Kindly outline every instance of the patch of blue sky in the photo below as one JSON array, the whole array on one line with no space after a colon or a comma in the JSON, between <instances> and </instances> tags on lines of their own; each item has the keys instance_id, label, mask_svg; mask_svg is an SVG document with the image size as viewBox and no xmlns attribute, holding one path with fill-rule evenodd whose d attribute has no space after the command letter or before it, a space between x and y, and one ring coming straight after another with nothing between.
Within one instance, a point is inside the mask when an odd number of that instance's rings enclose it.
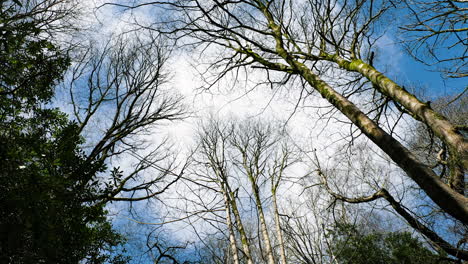
<instances>
[{"instance_id":1,"label":"patch of blue sky","mask_svg":"<svg viewBox=\"0 0 468 264\"><path fill-rule=\"evenodd\" d=\"M377 50L375 64L376 68L398 83L413 91L425 100L433 100L438 97L449 96L454 96L464 91L468 86L468 77L460 78L448 78L443 70L455 70L455 64L459 65L461 61L456 62L450 61L444 61L448 58L455 58L465 56L468 51L468 46L462 44L468 41L467 33L460 41L460 36L450 35L435 35L422 44L416 40L428 32L413 32L409 33L401 30L400 26L410 23L413 15L405 8L401 8L391 10L379 23L375 29L383 35L376 43ZM413 54L418 56L418 60L408 52L408 48L413 50ZM432 47L435 52L429 52L428 47ZM461 70L467 71L467 68Z\"/></svg>"},{"instance_id":2,"label":"patch of blue sky","mask_svg":"<svg viewBox=\"0 0 468 264\"><path fill-rule=\"evenodd\" d=\"M467 78L445 78L442 73L438 70L441 65L429 66L417 61L404 50L402 46L397 44L397 40L389 38L386 38L379 42L384 53L380 56L377 55L376 66L378 70L380 70L398 83L403 85L416 86L417 90L416 91L431 99L441 96L452 96L461 92L467 87L468 83ZM451 51L447 50L447 52L455 55L456 51L455 50Z\"/></svg>"}]
</instances>

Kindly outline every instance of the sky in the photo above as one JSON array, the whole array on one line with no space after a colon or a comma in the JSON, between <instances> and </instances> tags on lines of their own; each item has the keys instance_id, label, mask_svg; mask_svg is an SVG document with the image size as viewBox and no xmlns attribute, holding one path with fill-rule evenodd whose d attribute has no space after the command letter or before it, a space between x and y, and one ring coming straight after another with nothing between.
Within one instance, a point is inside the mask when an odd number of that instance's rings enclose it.
<instances>
[{"instance_id":1,"label":"sky","mask_svg":"<svg viewBox=\"0 0 468 264\"><path fill-rule=\"evenodd\" d=\"M263 87L250 91L250 86L237 88L231 91L213 89L209 94L196 89L202 85L197 73L191 65L197 63L197 59L182 52L177 52L170 60L168 69L172 74L171 86L179 93L185 97L185 102L193 111L192 117L182 122L177 122L158 131L158 136L165 134L171 137L177 148L188 150L188 147L193 146L194 139L193 135L200 121L210 115L240 118L261 118L283 120L289 120L288 124L293 137L302 138L299 144L305 144L309 148L315 148L326 153L324 157L331 157L337 151L329 146L335 143L342 125L338 123L330 123L326 120L320 120L316 118L311 122L311 116L322 110L314 110L300 109L290 120L299 94L283 90L276 92ZM414 85L422 88L426 97L432 99L438 96L452 95L463 90L467 84L465 80L446 80L441 77L440 73L431 71L407 55L397 43L396 35L386 34L376 43L382 52L377 58L376 67L399 82L409 86ZM90 14L88 21L91 24L99 25L99 30L90 35L98 39L109 33L123 31L127 28L126 23L131 20L128 14L123 14L108 6L104 6ZM172 238L187 239L193 235L185 223L181 222L173 225L170 229L174 233ZM116 218L117 226L135 225L123 213ZM141 20L151 20L151 14L146 10L135 10L133 14ZM150 220L157 221L158 217L140 215L138 220ZM311 99L318 105L326 104L320 97ZM90 2L89 7L97 6L101 3L90 0L86 0ZM145 208L158 208L157 203L150 206L140 203ZM289 192L296 193L300 190L292 188ZM262 75L251 75L252 78L261 78ZM121 211L117 206L112 209ZM173 230L185 230L177 232Z\"/></svg>"},{"instance_id":2,"label":"sky","mask_svg":"<svg viewBox=\"0 0 468 264\"><path fill-rule=\"evenodd\" d=\"M461 92L468 86L468 83L465 78L461 78L457 79L453 78L444 78L441 74L430 67L422 64L410 56L397 44L397 40L387 37L378 44L386 52L378 61L383 65L387 64L392 65L396 65L398 66L387 71L383 70L389 77L405 84L423 88L424 95L431 99L441 96L452 96Z\"/></svg>"}]
</instances>

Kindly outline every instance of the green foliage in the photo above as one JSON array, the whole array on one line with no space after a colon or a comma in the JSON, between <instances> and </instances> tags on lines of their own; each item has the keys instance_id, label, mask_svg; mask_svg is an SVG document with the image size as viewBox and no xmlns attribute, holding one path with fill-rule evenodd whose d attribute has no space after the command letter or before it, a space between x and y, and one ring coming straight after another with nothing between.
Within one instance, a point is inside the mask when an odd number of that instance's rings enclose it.
<instances>
[{"instance_id":1,"label":"green foliage","mask_svg":"<svg viewBox=\"0 0 468 264\"><path fill-rule=\"evenodd\" d=\"M417 263L426 264L451 263L443 260L445 256L441 256L426 248L418 239L413 237L409 232L390 232L386 233L378 232L366 233L359 229L355 226L347 224L337 224L336 228L329 234L333 240L332 249L332 253L340 263L367 264L384 264L388 263L403 264Z\"/></svg>"},{"instance_id":2,"label":"green foliage","mask_svg":"<svg viewBox=\"0 0 468 264\"><path fill-rule=\"evenodd\" d=\"M0 66L2 70L0 73L0 95L2 95L3 107L6 107L5 103L9 103L12 110L23 110L33 108L39 103L48 101L53 95L53 88L56 81L61 77L64 70L68 67L69 61L68 57L64 54L52 43L46 39L46 35L41 29L41 24L45 21L37 21L31 17L26 13L21 13L21 6L7 1L0 2Z\"/></svg>"},{"instance_id":3,"label":"green foliage","mask_svg":"<svg viewBox=\"0 0 468 264\"><path fill-rule=\"evenodd\" d=\"M103 193L96 175L105 169L105 165L101 162L89 160L80 148L83 140L78 133L78 125L68 120L66 115L58 110L45 106L52 99L55 84L62 76L68 65L68 57L49 41L42 38L40 27L37 22L26 14L19 14L20 4L7 1L0 3L0 62L2 70L0 76L0 204L0 263L102 263L107 262L122 263L127 260L120 255L115 254L111 251L123 242L122 237L114 231L106 216L104 205L95 203L97 197Z\"/></svg>"}]
</instances>

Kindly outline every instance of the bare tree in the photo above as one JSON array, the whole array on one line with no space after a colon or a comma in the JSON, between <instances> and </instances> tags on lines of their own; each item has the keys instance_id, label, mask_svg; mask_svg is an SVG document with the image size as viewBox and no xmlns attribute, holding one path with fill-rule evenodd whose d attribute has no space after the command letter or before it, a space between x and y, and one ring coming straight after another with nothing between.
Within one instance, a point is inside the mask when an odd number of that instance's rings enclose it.
<instances>
[{"instance_id":1,"label":"bare tree","mask_svg":"<svg viewBox=\"0 0 468 264\"><path fill-rule=\"evenodd\" d=\"M304 97L316 92L327 101L330 107L348 119L352 129L356 128L390 158L441 210L464 225L468 224L468 200L465 196L465 173L468 167L468 143L459 126L448 120L438 111L380 71L374 63L374 44L384 32L379 29L387 13L395 7L393 1L378 1L366 0L352 1L314 0L302 1L282 0L270 1L266 0L214 1L181 0L177 1L142 1L126 8L141 8L149 5L171 11L176 18L169 21L155 21L164 28L154 29L168 34L175 39L189 42L203 51L212 46L218 53L208 71L215 74L206 80L209 88L230 73L236 78L241 74L255 70L265 73L265 81L273 87L298 88ZM437 171L420 159L395 132L396 126L404 131L400 134L410 134L406 127L398 126L403 116L408 120L420 122L439 140L446 151L443 158L447 165L447 183L437 175ZM417 217L408 213L401 203L394 204L390 193L379 189L371 195L357 200L369 202L382 197L410 225L449 253L457 257L465 258L463 251L454 246L454 242L441 240L437 233L418 221ZM327 189L336 199L351 202L358 201L338 193L333 188ZM453 12L454 16L463 17L464 10L458 2ZM457 56L454 62L463 64L463 57ZM449 31L452 39L456 39L459 33ZM456 42L463 46L463 39ZM355 140L353 133L350 141ZM440 19L436 13L434 19ZM327 174L321 170L321 175ZM323 186L328 186L324 180Z\"/></svg>"},{"instance_id":2,"label":"bare tree","mask_svg":"<svg viewBox=\"0 0 468 264\"><path fill-rule=\"evenodd\" d=\"M212 200L212 207L203 210L207 211L215 208L224 207L225 217L214 215L227 228L226 240L231 249L231 258L233 263L253 263L262 262L277 263L276 258L280 256L282 263L287 260L281 219L279 213L279 206L275 199L280 186L286 179L286 171L296 160L295 154L271 125L266 125L261 122L244 122L240 123L216 121L212 120L202 127L198 140L198 153L195 158L198 169L193 169L191 183L205 190L204 195L200 196L197 191L197 204L201 205L203 201ZM246 215L252 210L258 221L258 228L251 224L253 220ZM209 196L206 191L212 191L214 195L213 199ZM246 204L247 209L242 210L239 205ZM271 208L271 219L267 213L267 208ZM274 219L274 227L270 227L269 221ZM276 201L272 204L269 203L270 198ZM276 240L278 251L274 249ZM205 221L215 222L204 217ZM221 233L223 233L223 229L217 227ZM254 246L258 243L258 247Z\"/></svg>"},{"instance_id":3,"label":"bare tree","mask_svg":"<svg viewBox=\"0 0 468 264\"><path fill-rule=\"evenodd\" d=\"M146 200L164 192L181 177L185 165L177 168L176 160L166 139L159 140L156 146L147 137L153 135L155 128L168 122L184 119L188 113L182 103L182 97L169 91L165 86L169 76L164 69L170 51L162 38L153 34L144 36L122 35L110 39L101 47L97 44L87 48L76 55L74 64L63 84L69 91L73 115L79 125L80 133L89 138L86 148L88 160L99 160L114 167L103 175L107 190L99 199L102 204L111 201L135 201ZM118 163L124 157L136 161L128 171L122 170Z\"/></svg>"},{"instance_id":4,"label":"bare tree","mask_svg":"<svg viewBox=\"0 0 468 264\"><path fill-rule=\"evenodd\" d=\"M232 124L213 121L202 128L198 139L199 143L200 159L196 162L204 167L203 173L199 172L196 173L197 177L196 183L203 188L211 189L221 194L226 214L225 219L225 223L228 229L230 246L232 251L233 263L239 263L239 259L235 229L239 233L241 244L247 263L253 263L250 240L248 238L238 206L238 192L239 188L238 183L235 183L235 178L232 174L232 163L230 159L230 155L231 147L229 143L230 138L234 132ZM207 186L207 184L212 185L214 187ZM206 199L206 196L199 198ZM230 217L234 215L234 220Z\"/></svg>"},{"instance_id":5,"label":"bare tree","mask_svg":"<svg viewBox=\"0 0 468 264\"><path fill-rule=\"evenodd\" d=\"M202 135L200 135L200 146L203 156L208 159L208 165L215 176L214 180L218 185L223 196L226 215L226 223L229 233L229 240L232 252L233 259L233 263L239 263L239 259L236 239L235 236L234 223L230 216L234 215L235 221L235 225L239 231L241 238L243 249L247 259L247 263L252 263L250 248L237 205L236 197L229 182L232 181L229 177L228 162L229 157L227 156L228 146L228 139L232 132L232 127L229 125L223 127L219 124L212 123L212 125L203 129Z\"/></svg>"},{"instance_id":6,"label":"bare tree","mask_svg":"<svg viewBox=\"0 0 468 264\"><path fill-rule=\"evenodd\" d=\"M287 262L286 251L286 247L283 234L283 225L280 217L279 204L277 199L278 197L278 191L281 183L285 180L284 177L285 170L299 160L298 159L297 154L293 152L293 147L285 142L282 144L276 151L274 161L268 169L268 177L270 178L272 201L273 213L275 224L276 234L280 250L281 263L286 264Z\"/></svg>"},{"instance_id":7,"label":"bare tree","mask_svg":"<svg viewBox=\"0 0 468 264\"><path fill-rule=\"evenodd\" d=\"M273 145L274 139L271 135L272 131L267 128L262 128L260 124L256 124L254 123L241 126L236 130L231 139L231 143L240 155L237 162L251 185L251 189L258 215L260 224L260 228L265 246L267 261L270 264L274 264L275 262L272 245L266 221L263 203L261 198L260 187L265 179L267 172L268 160L272 144Z\"/></svg>"}]
</instances>

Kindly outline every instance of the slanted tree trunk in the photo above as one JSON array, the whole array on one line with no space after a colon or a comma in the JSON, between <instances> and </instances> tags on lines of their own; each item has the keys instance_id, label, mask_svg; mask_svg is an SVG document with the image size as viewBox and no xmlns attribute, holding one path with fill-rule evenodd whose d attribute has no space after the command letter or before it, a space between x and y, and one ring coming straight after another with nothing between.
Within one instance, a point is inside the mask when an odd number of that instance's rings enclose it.
<instances>
[{"instance_id":1,"label":"slanted tree trunk","mask_svg":"<svg viewBox=\"0 0 468 264\"><path fill-rule=\"evenodd\" d=\"M464 223L468 223L468 199L445 184L431 169L421 162L407 149L403 145L382 129L373 121L346 98L337 92L326 83L320 79L309 69L302 64L290 59L290 63L299 69L304 79L342 113L346 116L370 139L386 153L401 168L406 172L408 176L416 182L437 205L451 215Z\"/></svg>"},{"instance_id":2,"label":"slanted tree trunk","mask_svg":"<svg viewBox=\"0 0 468 264\"><path fill-rule=\"evenodd\" d=\"M335 55L333 56L325 56L330 60L336 62L340 67L350 71L358 72L372 82L379 91L404 107L414 118L427 124L434 133L438 137L448 146L450 157L451 176L449 180L449 185L460 194L464 194L465 189L464 172L468 167L468 143L455 126L451 123L443 116L433 110L427 103L423 103L410 93L370 65L360 60L347 60Z\"/></svg>"}]
</instances>

